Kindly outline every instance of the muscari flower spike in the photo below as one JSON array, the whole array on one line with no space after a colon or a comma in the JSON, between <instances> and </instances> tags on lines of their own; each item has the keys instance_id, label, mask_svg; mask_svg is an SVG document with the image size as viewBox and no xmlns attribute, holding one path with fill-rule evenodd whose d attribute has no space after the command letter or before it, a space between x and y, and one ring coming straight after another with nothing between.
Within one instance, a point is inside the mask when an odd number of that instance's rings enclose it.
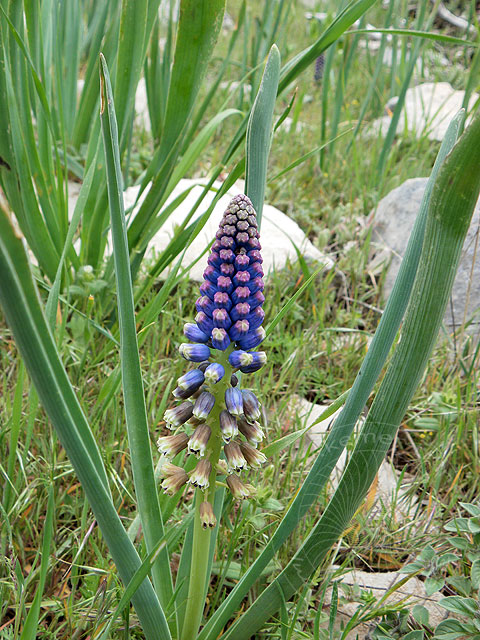
<instances>
[{"instance_id":1,"label":"muscari flower spike","mask_svg":"<svg viewBox=\"0 0 480 640\"><path fill-rule=\"evenodd\" d=\"M238 195L232 199L224 214L209 255L199 296L195 304L195 322L185 323L184 334L189 342L179 346L180 355L196 366L179 378L173 394L180 404L165 412L164 418L169 429L182 429L174 435L160 437L157 444L162 454L171 459L184 451L199 458L193 471L188 474L180 467L166 462L162 487L173 494L188 483L206 493L200 508L202 525L206 528L216 526L207 488L216 482L216 476L226 476L226 484L235 498L244 499L255 493L254 488L240 480L237 473L249 467L257 468L267 460L257 448L263 438L263 432L258 421L261 415L259 401L251 390L242 388L241 374L254 373L267 363L266 352L253 350L265 339L264 320L263 269L256 215L251 202L245 195Z\"/></svg>"}]
</instances>

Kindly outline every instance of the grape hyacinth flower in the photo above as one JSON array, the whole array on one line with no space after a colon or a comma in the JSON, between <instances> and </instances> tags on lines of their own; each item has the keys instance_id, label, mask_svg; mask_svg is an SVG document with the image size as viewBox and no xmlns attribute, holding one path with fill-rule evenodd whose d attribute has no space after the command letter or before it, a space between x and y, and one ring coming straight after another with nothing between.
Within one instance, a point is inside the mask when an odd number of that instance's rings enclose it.
<instances>
[{"instance_id":1,"label":"grape hyacinth flower","mask_svg":"<svg viewBox=\"0 0 480 640\"><path fill-rule=\"evenodd\" d=\"M199 459L196 465L188 474L180 467L167 462L162 487L171 494L188 484L197 488L196 515L200 527L207 530L215 526L216 521L213 508L217 478L224 481L235 498L244 499L254 492L253 487L241 481L238 473L250 467L257 468L267 460L257 448L264 435L258 421L261 415L259 402L253 391L243 388L243 374L253 373L265 365L267 359L264 351L254 351L265 338L263 302L263 269L256 215L250 200L243 194L232 199L225 212L209 255L199 296L195 304L196 312L195 321L184 325L184 335L189 342L180 345L179 353L185 359L195 366L179 378L172 395L179 401L176 407L168 409L164 415L167 427L177 433L158 438L158 447L162 454L171 459L179 454L194 455Z\"/></svg>"}]
</instances>

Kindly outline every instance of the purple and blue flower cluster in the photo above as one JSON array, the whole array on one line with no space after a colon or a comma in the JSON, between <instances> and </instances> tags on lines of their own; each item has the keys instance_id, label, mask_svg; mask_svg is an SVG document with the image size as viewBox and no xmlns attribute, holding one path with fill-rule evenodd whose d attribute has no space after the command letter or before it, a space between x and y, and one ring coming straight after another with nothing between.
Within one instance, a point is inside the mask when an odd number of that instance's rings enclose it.
<instances>
[{"instance_id":1,"label":"purple and blue flower cluster","mask_svg":"<svg viewBox=\"0 0 480 640\"><path fill-rule=\"evenodd\" d=\"M208 486L208 477L213 472L209 460L211 438L221 438L225 444L223 451L224 459L212 462L227 472L227 484L237 497L247 497L248 491L238 478L230 475L250 465L254 467L264 462L265 456L255 449L264 435L258 423L260 415L259 403L253 392L239 387L237 373L254 373L266 363L266 352L253 350L265 339L265 331L262 325L264 318L263 272L258 229L255 211L250 200L243 194L232 199L224 214L209 256L199 297L195 304L197 312L194 323L185 324L184 333L190 342L181 344L178 350L184 359L199 364L180 378L173 394L182 403L164 413L167 427L175 429L184 423L196 428L186 440L185 434L161 437L158 444L162 453L173 455L184 449L202 458L190 477L167 466L170 471L163 483L165 490L177 490L187 482L204 489ZM242 440L237 443L234 438Z\"/></svg>"}]
</instances>

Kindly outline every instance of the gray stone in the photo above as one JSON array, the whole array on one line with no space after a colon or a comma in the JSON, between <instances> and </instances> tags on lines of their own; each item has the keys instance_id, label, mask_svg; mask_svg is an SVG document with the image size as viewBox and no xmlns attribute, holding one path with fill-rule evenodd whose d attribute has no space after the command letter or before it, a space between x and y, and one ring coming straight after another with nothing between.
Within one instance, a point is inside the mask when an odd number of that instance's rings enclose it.
<instances>
[{"instance_id":1,"label":"gray stone","mask_svg":"<svg viewBox=\"0 0 480 640\"><path fill-rule=\"evenodd\" d=\"M384 286L384 295L386 299L391 292L421 203L427 182L427 178L416 178L408 180L392 191L380 201L374 215L374 227L372 235L372 242L377 252L373 265L377 267L380 262L391 258ZM456 328L473 316L480 309L480 258L476 256L480 224L480 204L478 201L463 249L461 259L452 292L451 303L445 317L445 323L451 328ZM472 326L478 329L479 321L478 315L474 320Z\"/></svg>"},{"instance_id":2,"label":"gray stone","mask_svg":"<svg viewBox=\"0 0 480 640\"><path fill-rule=\"evenodd\" d=\"M462 106L465 92L455 90L448 82L429 82L417 85L407 90L404 103L397 127L396 135L401 135L405 129L413 133L418 137L425 136L432 140L442 141L450 122ZM391 113L395 106L398 98L394 97L386 105L387 114L375 120L366 130L367 135L376 134L386 135L391 121ZM469 109L473 106L480 96L473 92L469 100Z\"/></svg>"}]
</instances>

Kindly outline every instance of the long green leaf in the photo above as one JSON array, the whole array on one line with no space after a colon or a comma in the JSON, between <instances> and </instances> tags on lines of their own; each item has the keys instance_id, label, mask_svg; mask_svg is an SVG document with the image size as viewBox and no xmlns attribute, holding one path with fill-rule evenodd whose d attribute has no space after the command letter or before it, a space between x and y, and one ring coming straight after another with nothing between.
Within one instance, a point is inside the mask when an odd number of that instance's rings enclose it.
<instances>
[{"instance_id":1,"label":"long green leaf","mask_svg":"<svg viewBox=\"0 0 480 640\"><path fill-rule=\"evenodd\" d=\"M357 0L349 3L347 7L342 11L338 15L317 41L303 51L298 54L283 67L279 85L279 93L282 93L298 76L303 71L314 62L314 60L342 35L346 30L370 8L378 0Z\"/></svg>"},{"instance_id":2,"label":"long green leaf","mask_svg":"<svg viewBox=\"0 0 480 640\"><path fill-rule=\"evenodd\" d=\"M157 174L146 198L130 227L128 235L131 249L137 245L149 221L157 212L161 204L163 194L173 171L175 162L180 152L182 139L185 134L197 98L201 83L205 75L221 27L226 0L211 0L207 2L199 2L195 0L181 0L174 60L171 72L163 132L159 149L152 164L152 168Z\"/></svg>"},{"instance_id":3,"label":"long green leaf","mask_svg":"<svg viewBox=\"0 0 480 640\"><path fill-rule=\"evenodd\" d=\"M260 86L248 121L246 137L246 173L245 192L251 200L256 213L259 227L261 226L268 160L271 144L273 115L279 80L281 57L277 47L273 44L268 57Z\"/></svg>"},{"instance_id":4,"label":"long green leaf","mask_svg":"<svg viewBox=\"0 0 480 640\"><path fill-rule=\"evenodd\" d=\"M83 487L111 554L124 583L128 583L142 562L129 539L117 513L110 493L103 461L87 421L62 364L52 335L43 312L38 292L34 285L22 240L16 235L4 208L0 206L0 303L30 377L35 385L39 397L69 457ZM134 596L133 602L148 640L170 640L170 635L163 612L150 582L145 580Z\"/></svg>"},{"instance_id":5,"label":"long green leaf","mask_svg":"<svg viewBox=\"0 0 480 640\"><path fill-rule=\"evenodd\" d=\"M234 612L268 563L295 528L300 520L315 501L341 454L345 445L382 369L404 314L409 299L419 260L422 244L429 199L434 180L446 155L453 148L464 114L460 112L449 127L426 190L420 213L417 219L393 290L364 362L361 367L344 407L308 475L277 529L263 551L209 621L200 635L198 640L210 640L216 636Z\"/></svg>"},{"instance_id":6,"label":"long green leaf","mask_svg":"<svg viewBox=\"0 0 480 640\"><path fill-rule=\"evenodd\" d=\"M148 553L155 547L164 534L162 520L154 474L154 470L146 412L143 384L137 341L134 304L123 200L118 135L111 86L105 59L101 54L100 58L101 96L101 118L107 175L107 181L117 288L118 311L120 328L122 381L125 406L125 414L132 461L133 476L138 507ZM166 548L152 568L152 576L162 604L165 608L170 601L173 591L168 554Z\"/></svg>"},{"instance_id":7,"label":"long green leaf","mask_svg":"<svg viewBox=\"0 0 480 640\"><path fill-rule=\"evenodd\" d=\"M438 335L450 294L465 238L480 190L480 115L476 117L449 154L439 171L431 197L421 258L402 332L402 336L360 434L353 453L335 493L318 522L303 545L281 574L261 595L242 617L222 636L231 640L243 640L259 628L281 605L282 598L290 598L316 570L330 548L347 526L364 498L391 443L424 371Z\"/></svg>"}]
</instances>

